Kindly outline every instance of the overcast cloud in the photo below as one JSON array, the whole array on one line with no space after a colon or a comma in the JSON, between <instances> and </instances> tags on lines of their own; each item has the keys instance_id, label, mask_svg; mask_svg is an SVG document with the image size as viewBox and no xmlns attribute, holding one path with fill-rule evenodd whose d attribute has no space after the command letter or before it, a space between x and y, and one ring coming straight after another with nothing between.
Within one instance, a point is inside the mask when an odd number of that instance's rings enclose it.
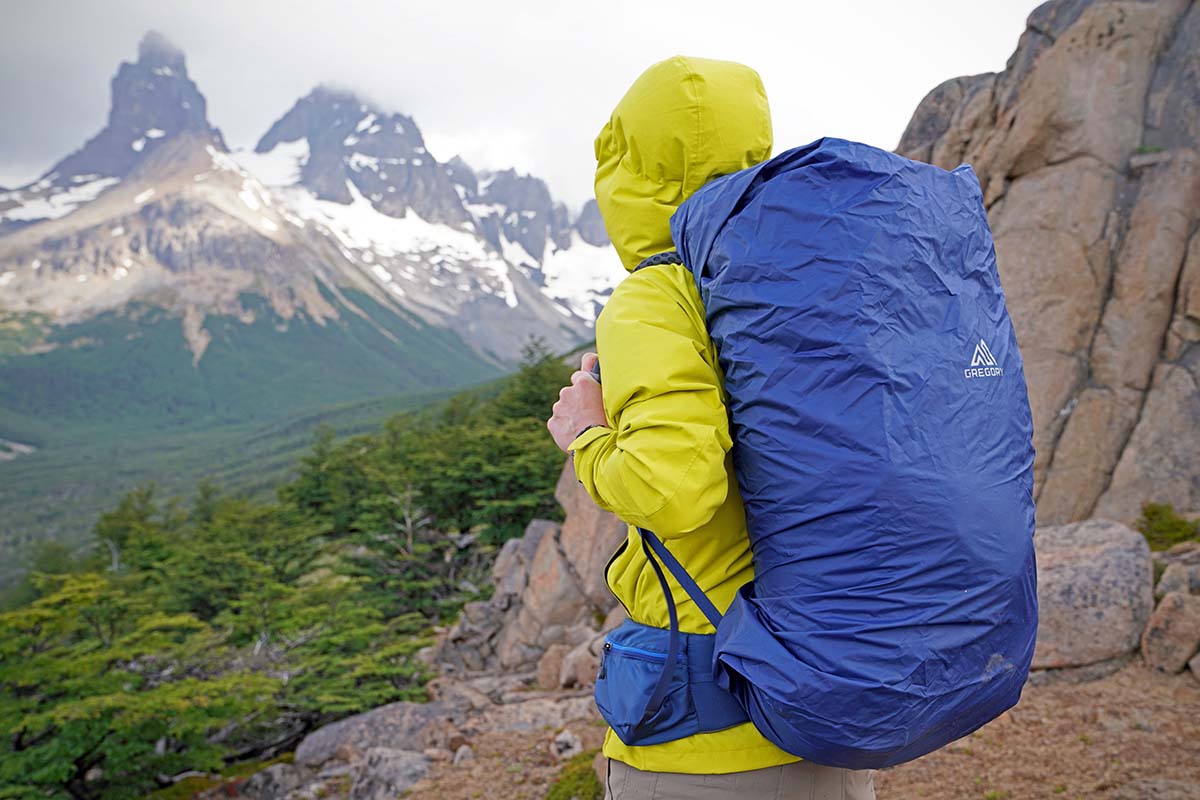
<instances>
[{"instance_id":1,"label":"overcast cloud","mask_svg":"<svg viewBox=\"0 0 1200 800\"><path fill-rule=\"evenodd\" d=\"M549 2L454 2L223 0L172 2L140 0L0 0L0 186L28 183L102 127L108 108L109 82L121 60L135 60L137 43L145 30L158 29L185 51L190 74L209 101L209 116L233 148L250 147L295 100L323 81L353 89L384 107L414 116L433 154L442 161L458 153L479 168L514 167L544 177L556 195L576 208L591 194L592 139L629 83L650 63L677 53L742 61L760 71L772 105L777 152L828 134L894 148L916 104L934 85L954 76L1002 69L1036 3L1027 0L966 3L959 0L824 2L671 1Z\"/></svg>"}]
</instances>

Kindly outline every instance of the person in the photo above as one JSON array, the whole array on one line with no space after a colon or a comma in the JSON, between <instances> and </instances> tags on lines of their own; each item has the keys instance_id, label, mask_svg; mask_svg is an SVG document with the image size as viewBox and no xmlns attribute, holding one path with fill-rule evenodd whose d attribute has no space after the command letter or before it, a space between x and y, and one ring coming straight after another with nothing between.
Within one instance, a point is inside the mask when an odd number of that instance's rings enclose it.
<instances>
[{"instance_id":1,"label":"person","mask_svg":"<svg viewBox=\"0 0 1200 800\"><path fill-rule=\"evenodd\" d=\"M772 128L765 91L757 72L738 63L676 56L652 66L633 83L595 140L596 198L608 232L629 276L616 287L596 322L596 352L587 354L556 402L547 425L559 448L572 455L575 474L597 504L630 525L628 537L606 566L607 585L635 621L660 628L669 627L667 602L638 538L638 527L654 531L721 612L754 574L743 506L732 467L730 426L717 355L706 328L703 304L690 272L677 264L638 265L653 255L674 250L668 223L675 209L706 182L767 160L772 150ZM728 728L649 745L626 745L609 729L602 749L608 760L606 798L819 798L855 800L874 797L873 773L819 766L777 748L748 721ZM670 582L681 632L714 633L713 626L675 581ZM602 367L602 384L591 375L598 359Z\"/></svg>"}]
</instances>

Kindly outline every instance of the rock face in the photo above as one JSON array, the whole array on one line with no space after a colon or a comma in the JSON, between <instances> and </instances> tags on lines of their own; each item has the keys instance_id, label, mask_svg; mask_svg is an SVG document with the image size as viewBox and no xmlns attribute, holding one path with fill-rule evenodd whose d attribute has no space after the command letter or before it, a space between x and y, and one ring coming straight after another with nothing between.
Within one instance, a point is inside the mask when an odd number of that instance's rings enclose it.
<instances>
[{"instance_id":1,"label":"rock face","mask_svg":"<svg viewBox=\"0 0 1200 800\"><path fill-rule=\"evenodd\" d=\"M453 674L492 671L539 671L545 689L565 677L569 666L570 685L583 685L577 677L581 656L573 651L592 644L616 604L604 581L604 568L610 555L626 537L626 526L613 516L598 509L576 479L571 463L565 465L556 489L556 497L567 513L563 525L535 519L528 527L523 538L505 543L493 567L494 593L490 601L468 604L456 625L446 634L433 658Z\"/></svg>"},{"instance_id":2,"label":"rock face","mask_svg":"<svg viewBox=\"0 0 1200 800\"><path fill-rule=\"evenodd\" d=\"M1180 0L1141 3L1056 0L1035 9L1005 72L952 79L933 90L918 107L901 141L898 152L948 168L970 162L979 176L995 238L999 268L1025 361L1035 425L1035 479L1040 523L1058 524L1097 515L1129 521L1145 501L1168 502L1185 509L1200 505L1200 240L1200 101L1195 90L1200 70L1200 6Z\"/></svg>"},{"instance_id":3,"label":"rock face","mask_svg":"<svg viewBox=\"0 0 1200 800\"><path fill-rule=\"evenodd\" d=\"M1138 648L1142 632L1153 609L1152 571L1148 546L1142 535L1118 523L1097 520L1040 529L1035 537L1038 567L1039 627L1033 669L1078 668L1127 656Z\"/></svg>"}]
</instances>

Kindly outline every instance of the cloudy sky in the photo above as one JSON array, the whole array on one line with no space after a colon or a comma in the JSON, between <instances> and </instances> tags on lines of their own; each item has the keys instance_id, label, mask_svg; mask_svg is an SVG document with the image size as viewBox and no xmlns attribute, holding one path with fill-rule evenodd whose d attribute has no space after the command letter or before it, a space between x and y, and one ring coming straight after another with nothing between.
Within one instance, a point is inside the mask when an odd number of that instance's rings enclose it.
<instances>
[{"instance_id":1,"label":"cloudy sky","mask_svg":"<svg viewBox=\"0 0 1200 800\"><path fill-rule=\"evenodd\" d=\"M413 115L435 156L445 161L458 152L479 168L515 167L545 177L555 194L576 207L591 194L592 139L629 83L650 63L677 53L742 61L760 71L772 104L777 152L829 134L894 148L918 100L945 78L1002 69L1036 3L1026 0L965 3L960 0L817 2L658 0L463 2L456 0L308 0L175 0L0 0L0 185L12 187L32 180L102 127L108 109L108 85L119 61L135 59L137 42L147 29L158 29L185 51L191 76L208 99L210 120L222 129L231 148L250 147L293 102L320 82L352 88L384 107Z\"/></svg>"}]
</instances>

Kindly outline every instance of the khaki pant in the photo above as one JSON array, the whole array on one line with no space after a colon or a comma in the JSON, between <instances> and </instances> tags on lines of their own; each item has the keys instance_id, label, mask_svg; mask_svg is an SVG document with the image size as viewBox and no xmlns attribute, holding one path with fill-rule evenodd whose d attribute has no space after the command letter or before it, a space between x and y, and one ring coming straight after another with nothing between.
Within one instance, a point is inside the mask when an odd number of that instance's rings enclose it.
<instances>
[{"instance_id":1,"label":"khaki pant","mask_svg":"<svg viewBox=\"0 0 1200 800\"><path fill-rule=\"evenodd\" d=\"M874 800L874 770L852 770L820 766L806 761L749 771L715 775L645 772L609 758L605 800L772 800Z\"/></svg>"}]
</instances>

